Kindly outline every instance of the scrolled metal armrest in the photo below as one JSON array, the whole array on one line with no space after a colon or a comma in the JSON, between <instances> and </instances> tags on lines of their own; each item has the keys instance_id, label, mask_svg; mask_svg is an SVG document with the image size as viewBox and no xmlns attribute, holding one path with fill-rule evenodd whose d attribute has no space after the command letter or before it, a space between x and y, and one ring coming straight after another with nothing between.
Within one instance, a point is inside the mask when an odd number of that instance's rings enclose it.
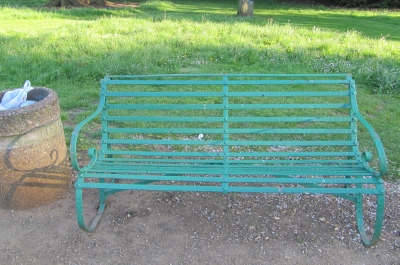
<instances>
[{"instance_id":1,"label":"scrolled metal armrest","mask_svg":"<svg viewBox=\"0 0 400 265\"><path fill-rule=\"evenodd\" d=\"M377 175L381 177L387 174L387 163L386 156L385 154L383 145L379 137L375 131L372 127L361 115L361 114L357 113L357 118L366 129L371 136L375 146L378 155L379 163L379 167L380 167ZM368 164L372 159L372 155L369 151L364 151L361 157L365 165L369 167L370 168Z\"/></svg>"},{"instance_id":2,"label":"scrolled metal armrest","mask_svg":"<svg viewBox=\"0 0 400 265\"><path fill-rule=\"evenodd\" d=\"M97 150L94 148L89 148L88 151L88 155L90 159L90 162L85 166L81 168L78 163L76 148L76 142L77 136L73 136L71 140L70 153L72 167L77 171L79 172L83 172L88 171L86 170L90 168L96 163L97 157Z\"/></svg>"},{"instance_id":3,"label":"scrolled metal armrest","mask_svg":"<svg viewBox=\"0 0 400 265\"><path fill-rule=\"evenodd\" d=\"M372 160L372 156L371 152L367 151L365 151L362 153L362 157L361 155L362 160L366 162L370 162Z\"/></svg>"},{"instance_id":4,"label":"scrolled metal armrest","mask_svg":"<svg viewBox=\"0 0 400 265\"><path fill-rule=\"evenodd\" d=\"M80 131L84 125L85 125L99 115L101 110L101 109L100 105L97 110L91 115L86 119L81 122L77 125L72 133L70 147L70 155L72 167L77 171L80 172L84 172L88 169L94 165L97 159L97 150L94 148L89 148L88 153L89 158L91 159L89 163L85 166L81 168L78 163L77 152L77 148L78 136Z\"/></svg>"},{"instance_id":5,"label":"scrolled metal armrest","mask_svg":"<svg viewBox=\"0 0 400 265\"><path fill-rule=\"evenodd\" d=\"M97 157L97 150L94 148L89 148L88 150L88 154L89 158L91 158L90 162L89 163L89 164L82 168L81 167L81 172L83 172L88 171L86 170L90 168L96 163Z\"/></svg>"}]
</instances>

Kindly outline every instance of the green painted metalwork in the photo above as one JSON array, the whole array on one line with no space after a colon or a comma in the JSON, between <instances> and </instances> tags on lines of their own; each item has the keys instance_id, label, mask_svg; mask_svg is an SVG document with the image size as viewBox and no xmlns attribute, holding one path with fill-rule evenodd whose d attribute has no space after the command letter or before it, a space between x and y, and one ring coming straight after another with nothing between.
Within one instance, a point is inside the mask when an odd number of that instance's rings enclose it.
<instances>
[{"instance_id":1,"label":"green painted metalwork","mask_svg":"<svg viewBox=\"0 0 400 265\"><path fill-rule=\"evenodd\" d=\"M383 146L377 134L372 127L362 116L357 107L355 82L349 74L314 75L288 74L234 74L168 75L107 76L101 82L100 102L96 111L76 126L72 134L70 152L72 165L79 175L75 184L78 226L86 231L94 231L104 211L107 197L118 192L129 190L221 192L301 193L316 194L329 194L343 198L355 203L358 228L364 244L370 246L377 244L380 236L384 214L384 190L382 178L387 172L386 160ZM78 137L81 130L93 123L101 126L98 147L88 149L89 163L81 168L78 162ZM83 189L98 189L100 202L97 214L89 226L84 219ZM365 196L376 196L376 207L374 230L368 236L364 226L362 201ZM369 138L375 150L362 152L359 141Z\"/></svg>"}]
</instances>

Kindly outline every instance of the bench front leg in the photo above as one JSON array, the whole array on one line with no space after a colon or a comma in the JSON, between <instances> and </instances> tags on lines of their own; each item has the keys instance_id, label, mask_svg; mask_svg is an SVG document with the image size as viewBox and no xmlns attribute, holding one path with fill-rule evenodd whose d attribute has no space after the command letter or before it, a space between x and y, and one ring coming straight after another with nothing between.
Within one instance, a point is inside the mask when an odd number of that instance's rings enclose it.
<instances>
[{"instance_id":1,"label":"bench front leg","mask_svg":"<svg viewBox=\"0 0 400 265\"><path fill-rule=\"evenodd\" d=\"M106 193L103 189L99 189L99 204L96 216L94 218L89 226L88 227L85 223L84 213L83 196L83 188L81 188L79 184L83 182L83 178L79 178L76 184L75 183L76 197L76 211L78 224L81 229L87 232L91 232L95 229L99 222L104 212L105 207L106 203L107 194ZM99 181L102 182L102 180Z\"/></svg>"},{"instance_id":2,"label":"bench front leg","mask_svg":"<svg viewBox=\"0 0 400 265\"><path fill-rule=\"evenodd\" d=\"M363 197L367 195L360 194L356 194L356 218L358 230L364 245L370 247L376 245L378 242L380 237L384 219L384 194L375 195L376 198L375 221L373 228L374 230L369 238L364 224ZM381 184L377 187L383 189L383 187L378 187L382 185Z\"/></svg>"}]
</instances>

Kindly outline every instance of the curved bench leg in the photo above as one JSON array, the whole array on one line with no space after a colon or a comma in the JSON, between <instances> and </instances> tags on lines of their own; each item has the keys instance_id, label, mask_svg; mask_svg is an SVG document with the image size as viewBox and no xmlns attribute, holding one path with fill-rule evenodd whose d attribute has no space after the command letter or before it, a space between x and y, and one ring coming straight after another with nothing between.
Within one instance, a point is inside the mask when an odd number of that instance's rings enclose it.
<instances>
[{"instance_id":1,"label":"curved bench leg","mask_svg":"<svg viewBox=\"0 0 400 265\"><path fill-rule=\"evenodd\" d=\"M98 211L95 217L92 221L89 227L85 225L84 217L83 196L82 188L77 187L76 190L76 211L78 224L81 229L88 232L92 232L96 227L99 222L99 221L103 214L105 207L105 201L107 196L103 190L99 190L100 196L100 203L98 209Z\"/></svg>"},{"instance_id":2,"label":"curved bench leg","mask_svg":"<svg viewBox=\"0 0 400 265\"><path fill-rule=\"evenodd\" d=\"M366 232L364 224L363 213L363 198L364 194L357 194L356 197L356 217L358 229L363 242L367 246L373 246L377 244L380 237L381 232L384 218L384 194L380 194L376 195L376 209L375 218L374 231L370 239Z\"/></svg>"}]
</instances>

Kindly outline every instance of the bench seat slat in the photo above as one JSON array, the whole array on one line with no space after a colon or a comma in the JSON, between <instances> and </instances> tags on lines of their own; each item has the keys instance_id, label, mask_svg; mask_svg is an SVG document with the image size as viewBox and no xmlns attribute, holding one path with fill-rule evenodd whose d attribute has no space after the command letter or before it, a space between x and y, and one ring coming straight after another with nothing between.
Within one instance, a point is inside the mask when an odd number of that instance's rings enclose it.
<instances>
[{"instance_id":1,"label":"bench seat slat","mask_svg":"<svg viewBox=\"0 0 400 265\"><path fill-rule=\"evenodd\" d=\"M191 175L198 174L198 171L193 170L202 170L204 175L239 175L242 177L247 174L263 176L302 176L307 177L326 176L330 176L334 177L339 175L348 177L357 176L364 176L371 175L371 173L365 170L359 169L350 170L346 169L336 169L336 171L329 170L323 171L295 171L287 169L274 170L270 169L262 169L254 170L238 169L234 172L223 172L223 170L199 168L193 167L190 172L186 170L171 169L147 170L138 173L158 174L175 175L173 174L181 175L190 179ZM117 178L121 177L120 174L128 176L132 179L136 179L134 174L130 174L134 169L120 169L116 168L113 172L119 175L114 177ZM110 172L110 169L104 169L102 170L90 171L86 177L97 178L103 173ZM172 177L170 178L163 179L165 180L171 180L178 181ZM292 179L292 183L297 183L297 181ZM218 182L222 182L222 179L219 179Z\"/></svg>"},{"instance_id":2,"label":"bench seat slat","mask_svg":"<svg viewBox=\"0 0 400 265\"><path fill-rule=\"evenodd\" d=\"M339 163L335 164L329 163L328 165L317 160L315 164L305 165L301 163L297 165L296 160L293 160L291 165L282 165L278 160L274 165L261 163L262 161L253 164L241 163L243 161L231 161L224 163L232 168L232 172L242 169L252 171L257 169L262 170L276 170L277 166L283 170L287 170L308 172L313 171L325 171L348 170L358 170L363 172L367 172L362 166L361 164L353 163L354 164L344 163L345 164ZM109 161L111 162L96 163L89 171L94 171L100 168L109 170L110 166L117 169L120 168L131 168L135 170L146 168L146 170L153 169L157 169L161 168L165 169L170 167L179 169L182 168L189 168L193 167L197 169L202 168L213 170L223 168L224 162L223 160L213 161L208 162L207 160L200 162L185 162L187 163L180 162L164 163L154 160L153 163L135 162L124 162L126 161L119 162Z\"/></svg>"},{"instance_id":3,"label":"bench seat slat","mask_svg":"<svg viewBox=\"0 0 400 265\"><path fill-rule=\"evenodd\" d=\"M267 193L302 194L330 194L339 195L341 194L346 195L350 192L353 194L363 194L380 195L384 193L378 189L373 189L357 188L353 189L341 188L320 188L298 187L253 187L249 186L243 187L230 187L214 186L170 185L125 184L113 184L113 190L140 190L161 191L182 192L187 191L210 192L216 192L220 193L227 192ZM86 188L107 189L110 184L98 183L92 183L88 182L83 184L79 183L77 184L79 188Z\"/></svg>"},{"instance_id":4,"label":"bench seat slat","mask_svg":"<svg viewBox=\"0 0 400 265\"><path fill-rule=\"evenodd\" d=\"M172 181L187 182L218 183L224 182L225 183L249 183L256 184L254 183L275 184L313 184L328 185L357 184L379 184L380 180L376 178L338 178L296 177L297 178L289 177L280 177L276 178L270 177L271 178L265 177L253 178L242 176L244 177L213 177L211 176L205 177L178 175L168 174L170 175L121 175L117 176L119 180L127 180L140 181L144 180L161 181ZM100 173L96 174L98 179L115 179L115 174ZM85 175L87 179L95 176L89 173Z\"/></svg>"},{"instance_id":5,"label":"bench seat slat","mask_svg":"<svg viewBox=\"0 0 400 265\"><path fill-rule=\"evenodd\" d=\"M357 164L361 164L361 161L347 159L337 160L320 160L322 159L314 160L303 160L295 159L279 160L271 158L264 159L260 159L256 160L252 159L240 160L230 160L229 163L232 164L288 164L294 164L298 165L303 164L308 164L312 165L317 164L317 165L321 164L328 165L332 164L334 165ZM135 163L143 163L147 162L158 163L198 163L217 164L222 162L222 160L208 160L204 158L202 159L183 159L179 158L169 159L162 159L155 157L150 158L139 158L131 159L127 158L109 159L105 158L98 162L97 165L108 165L114 163L128 163L126 164Z\"/></svg>"},{"instance_id":6,"label":"bench seat slat","mask_svg":"<svg viewBox=\"0 0 400 265\"><path fill-rule=\"evenodd\" d=\"M294 175L323 176L332 176L336 175L345 176L366 176L371 175L371 172L359 165L327 165L321 164L317 166L303 165L304 164L298 165L251 165L229 164L229 168L225 168L222 160L220 164L210 164L188 163L184 164L172 163L148 163L144 164L108 163L100 165L96 165L86 172L93 174L98 173L110 172L111 165L114 173L122 173L134 175L137 174L176 174L193 175L204 174L221 175L225 174L232 175L246 175L250 174L257 175Z\"/></svg>"}]
</instances>

